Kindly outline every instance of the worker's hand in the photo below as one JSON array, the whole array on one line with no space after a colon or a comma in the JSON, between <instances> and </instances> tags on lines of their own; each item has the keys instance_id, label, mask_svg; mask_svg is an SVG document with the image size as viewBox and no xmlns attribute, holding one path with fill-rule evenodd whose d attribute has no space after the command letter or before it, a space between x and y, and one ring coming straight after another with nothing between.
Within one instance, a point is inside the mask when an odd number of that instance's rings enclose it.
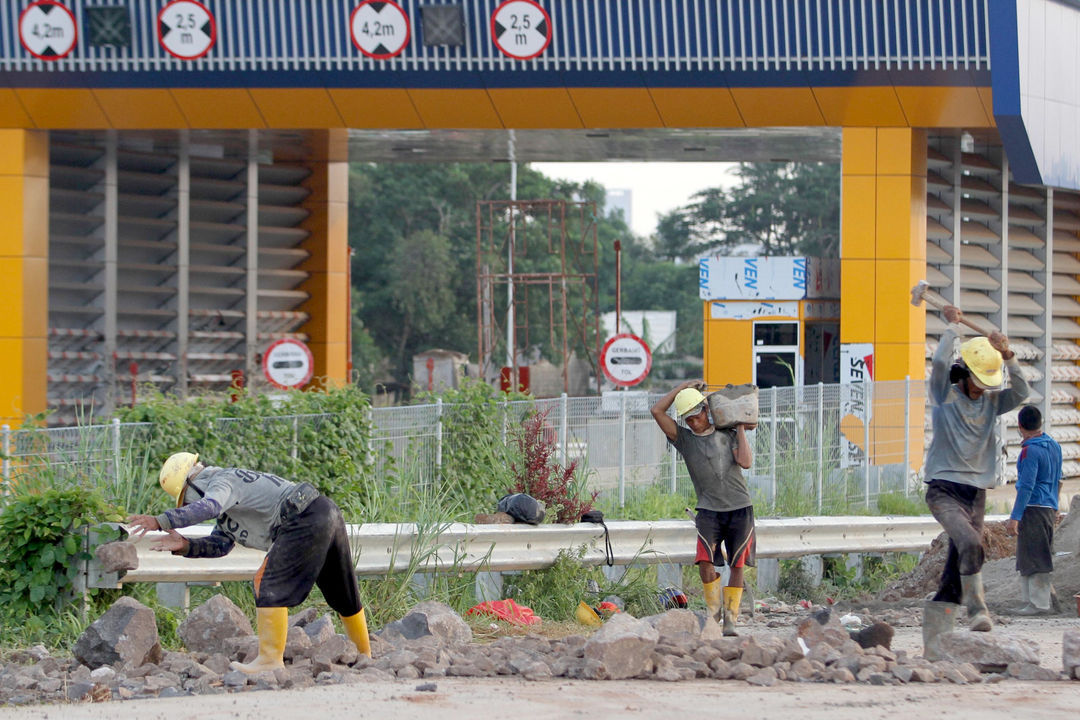
<instances>
[{"instance_id":1,"label":"worker's hand","mask_svg":"<svg viewBox=\"0 0 1080 720\"><path fill-rule=\"evenodd\" d=\"M189 541L179 533L172 529L168 529L165 536L161 538L151 545L150 550L178 553L176 552L185 553L189 545Z\"/></svg>"},{"instance_id":2,"label":"worker's hand","mask_svg":"<svg viewBox=\"0 0 1080 720\"><path fill-rule=\"evenodd\" d=\"M951 305L947 305L942 308L942 311L948 323L952 324L960 322L963 316L962 312L958 307Z\"/></svg>"},{"instance_id":3,"label":"worker's hand","mask_svg":"<svg viewBox=\"0 0 1080 720\"><path fill-rule=\"evenodd\" d=\"M130 516L127 520L127 524L135 537L142 537L149 531L157 531L161 530L160 526L155 516L149 515L136 515Z\"/></svg>"},{"instance_id":4,"label":"worker's hand","mask_svg":"<svg viewBox=\"0 0 1080 720\"><path fill-rule=\"evenodd\" d=\"M681 385L680 389L694 388L702 392L704 392L707 386L703 379L697 378L699 379L692 379L684 381Z\"/></svg>"},{"instance_id":5,"label":"worker's hand","mask_svg":"<svg viewBox=\"0 0 1080 720\"><path fill-rule=\"evenodd\" d=\"M1009 348L1009 344L1007 336L998 331L993 331L988 337L988 339L992 347L993 347L1001 353L1004 359L1009 359L1014 356L1012 352Z\"/></svg>"},{"instance_id":6,"label":"worker's hand","mask_svg":"<svg viewBox=\"0 0 1080 720\"><path fill-rule=\"evenodd\" d=\"M1005 528L1008 534L1014 536L1018 535L1018 521L1011 518L1007 520Z\"/></svg>"}]
</instances>

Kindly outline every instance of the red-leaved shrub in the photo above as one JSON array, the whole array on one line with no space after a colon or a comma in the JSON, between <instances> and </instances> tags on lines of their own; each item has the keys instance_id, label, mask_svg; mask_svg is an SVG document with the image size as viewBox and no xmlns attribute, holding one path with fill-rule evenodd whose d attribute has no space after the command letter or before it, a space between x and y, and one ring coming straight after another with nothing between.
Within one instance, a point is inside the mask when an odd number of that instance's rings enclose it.
<instances>
[{"instance_id":1,"label":"red-leaved shrub","mask_svg":"<svg viewBox=\"0 0 1080 720\"><path fill-rule=\"evenodd\" d=\"M543 503L549 515L558 523L575 523L580 521L581 515L591 509L599 492L593 490L586 501L579 496L579 489L574 477L577 467L577 459L571 460L566 467L561 467L554 459L556 445L545 432L546 411L532 413L513 436L513 441L519 453L520 460L511 461L510 468L516 480L508 492L528 494Z\"/></svg>"}]
</instances>

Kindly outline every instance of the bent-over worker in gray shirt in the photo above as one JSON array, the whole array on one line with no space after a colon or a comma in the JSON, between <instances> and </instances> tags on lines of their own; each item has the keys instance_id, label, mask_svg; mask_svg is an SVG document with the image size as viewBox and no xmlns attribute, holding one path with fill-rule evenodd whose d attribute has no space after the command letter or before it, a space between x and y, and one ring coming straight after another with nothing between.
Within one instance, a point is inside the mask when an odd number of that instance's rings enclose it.
<instances>
[{"instance_id":1,"label":"bent-over worker in gray shirt","mask_svg":"<svg viewBox=\"0 0 1080 720\"><path fill-rule=\"evenodd\" d=\"M287 632L288 608L302 604L316 584L331 607L340 614L347 633L362 654L370 656L370 642L345 525L339 507L309 483L294 483L272 474L248 469L204 466L193 453L176 453L167 460L158 476L160 485L176 502L176 507L157 515L133 515L127 520L137 536L154 529L167 532L151 548L190 558L217 558L228 554L236 544L268 552L253 581L258 618L259 656L248 664L233 663L235 668L250 673L283 667L283 654ZM174 530L214 519L217 523L209 536L189 540Z\"/></svg>"},{"instance_id":2,"label":"bent-over worker in gray shirt","mask_svg":"<svg viewBox=\"0 0 1080 720\"><path fill-rule=\"evenodd\" d=\"M953 363L953 347L960 328L961 311L950 304L942 310L950 326L941 337L933 359L931 379L928 390L932 403L933 436L925 464L926 499L929 509L949 536L948 555L937 593L924 607L924 640L950 629L955 606L961 602L967 606L969 630L990 631L991 623L986 605L981 573L984 557L981 538L985 508L985 490L994 486L1001 449L997 425L997 417L1018 406L1028 395L1028 387L1005 335L997 332L961 343L959 360ZM1009 368L1009 388L1004 385L1003 364Z\"/></svg>"}]
</instances>

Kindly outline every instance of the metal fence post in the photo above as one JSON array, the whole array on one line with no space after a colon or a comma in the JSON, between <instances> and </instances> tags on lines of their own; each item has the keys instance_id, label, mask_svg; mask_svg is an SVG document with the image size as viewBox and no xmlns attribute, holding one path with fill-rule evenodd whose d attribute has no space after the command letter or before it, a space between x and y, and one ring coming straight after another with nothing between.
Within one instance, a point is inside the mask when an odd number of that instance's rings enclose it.
<instances>
[{"instance_id":1,"label":"metal fence post","mask_svg":"<svg viewBox=\"0 0 1080 720\"><path fill-rule=\"evenodd\" d=\"M2 477L5 485L4 490L5 493L10 490L10 467L11 445L11 427L7 424L2 424L2 450L3 454L2 465Z\"/></svg>"},{"instance_id":2,"label":"metal fence post","mask_svg":"<svg viewBox=\"0 0 1080 720\"><path fill-rule=\"evenodd\" d=\"M865 395L864 418L864 502L866 508L870 507L870 425L872 413L872 382L864 382Z\"/></svg>"},{"instance_id":3,"label":"metal fence post","mask_svg":"<svg viewBox=\"0 0 1080 720\"><path fill-rule=\"evenodd\" d=\"M905 498L910 495L910 450L911 434L910 430L911 412L911 378L908 374L905 378L904 409L904 441L903 478Z\"/></svg>"},{"instance_id":4,"label":"metal fence post","mask_svg":"<svg viewBox=\"0 0 1080 720\"><path fill-rule=\"evenodd\" d=\"M442 398L436 398L436 437L435 460L435 474L437 482L441 480L443 445L443 402Z\"/></svg>"},{"instance_id":5,"label":"metal fence post","mask_svg":"<svg viewBox=\"0 0 1080 720\"><path fill-rule=\"evenodd\" d=\"M560 429L561 465L566 468L568 457L568 396L565 392L560 395Z\"/></svg>"},{"instance_id":6,"label":"metal fence post","mask_svg":"<svg viewBox=\"0 0 1080 720\"><path fill-rule=\"evenodd\" d=\"M624 390L620 395L620 431L619 454L618 492L619 496L619 506L623 507L625 503L625 455L626 433L626 391Z\"/></svg>"},{"instance_id":7,"label":"metal fence post","mask_svg":"<svg viewBox=\"0 0 1080 720\"><path fill-rule=\"evenodd\" d=\"M501 404L502 413L501 432L501 441L504 446L507 440L508 408L508 401L504 400Z\"/></svg>"},{"instance_id":8,"label":"metal fence post","mask_svg":"<svg viewBox=\"0 0 1080 720\"><path fill-rule=\"evenodd\" d=\"M777 497L777 483L776 472L777 460L776 456L777 438L777 396L778 388L774 385L771 389L771 422L770 445L770 464L771 486L771 501L775 504Z\"/></svg>"},{"instance_id":9,"label":"metal fence post","mask_svg":"<svg viewBox=\"0 0 1080 720\"><path fill-rule=\"evenodd\" d=\"M296 460L298 456L298 416L294 415L292 425L292 444L290 456L294 460Z\"/></svg>"},{"instance_id":10,"label":"metal fence post","mask_svg":"<svg viewBox=\"0 0 1080 720\"><path fill-rule=\"evenodd\" d=\"M120 464L120 421L117 417L112 419L112 447L113 469L112 473L114 476L119 472Z\"/></svg>"},{"instance_id":11,"label":"metal fence post","mask_svg":"<svg viewBox=\"0 0 1080 720\"><path fill-rule=\"evenodd\" d=\"M824 383L819 381L818 386L817 420L818 436L818 476L817 499L817 509L819 513L822 511L823 501L824 469L824 456L823 452L824 440Z\"/></svg>"}]
</instances>

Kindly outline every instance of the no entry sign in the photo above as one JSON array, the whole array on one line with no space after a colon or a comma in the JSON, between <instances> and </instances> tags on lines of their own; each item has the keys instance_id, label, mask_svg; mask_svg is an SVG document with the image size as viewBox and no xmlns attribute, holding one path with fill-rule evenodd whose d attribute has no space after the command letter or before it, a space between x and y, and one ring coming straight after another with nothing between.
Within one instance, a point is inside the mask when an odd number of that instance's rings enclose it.
<instances>
[{"instance_id":1,"label":"no entry sign","mask_svg":"<svg viewBox=\"0 0 1080 720\"><path fill-rule=\"evenodd\" d=\"M652 359L649 347L641 338L629 333L622 333L612 337L606 342L601 351L601 367L606 377L615 385L621 387L630 387L641 383L649 373Z\"/></svg>"},{"instance_id":2,"label":"no entry sign","mask_svg":"<svg viewBox=\"0 0 1080 720\"><path fill-rule=\"evenodd\" d=\"M268 381L276 387L283 389L292 389L301 387L309 382L313 373L313 356L307 345L298 340L286 338L278 340L271 344L264 354L262 363L264 374Z\"/></svg>"}]
</instances>

